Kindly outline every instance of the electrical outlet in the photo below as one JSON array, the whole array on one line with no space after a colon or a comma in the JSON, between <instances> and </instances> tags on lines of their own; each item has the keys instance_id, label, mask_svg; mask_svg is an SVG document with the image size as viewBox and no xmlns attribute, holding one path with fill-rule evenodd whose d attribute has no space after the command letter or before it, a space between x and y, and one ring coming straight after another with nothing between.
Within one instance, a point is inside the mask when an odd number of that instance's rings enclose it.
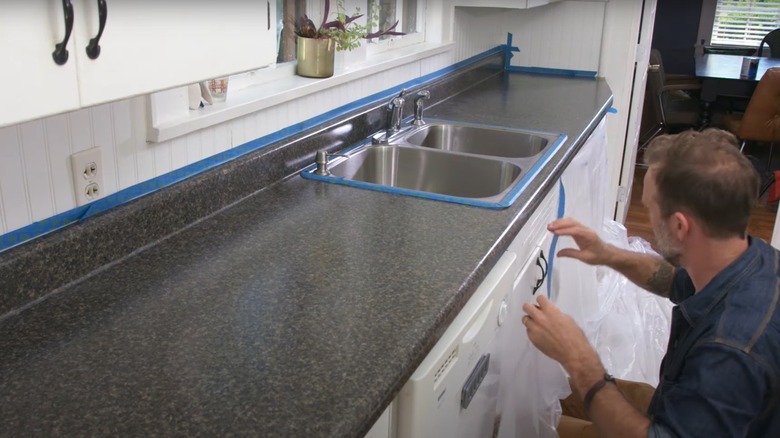
<instances>
[{"instance_id":1,"label":"electrical outlet","mask_svg":"<svg viewBox=\"0 0 780 438\"><path fill-rule=\"evenodd\" d=\"M71 169L75 198L78 206L86 204L100 198L103 191L103 176L104 170L100 148L94 148L87 150L75 153L71 155Z\"/></svg>"}]
</instances>

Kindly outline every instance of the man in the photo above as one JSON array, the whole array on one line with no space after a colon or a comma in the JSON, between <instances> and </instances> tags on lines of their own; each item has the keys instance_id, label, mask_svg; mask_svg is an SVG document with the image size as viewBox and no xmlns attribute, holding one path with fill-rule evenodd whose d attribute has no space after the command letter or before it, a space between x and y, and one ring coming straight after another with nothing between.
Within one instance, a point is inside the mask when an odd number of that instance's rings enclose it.
<instances>
[{"instance_id":1,"label":"man","mask_svg":"<svg viewBox=\"0 0 780 438\"><path fill-rule=\"evenodd\" d=\"M727 437L752 436L780 437L780 281L778 277L780 254L765 242L746 235L749 213L756 200L759 180L749 161L738 152L736 137L722 130L709 129L656 138L645 153L646 171L642 200L648 210L661 258L620 249L603 242L595 232L568 218L553 222L547 228L556 235L573 237L578 247L561 250L559 257L571 257L592 265L608 265L644 289L671 299L675 304L668 348L661 366L660 382L645 413L624 396L575 322L542 296L535 306L526 303L524 320L530 340L545 354L560 362L570 376L573 392L584 402L583 409L603 437L665 436Z\"/></svg>"}]
</instances>

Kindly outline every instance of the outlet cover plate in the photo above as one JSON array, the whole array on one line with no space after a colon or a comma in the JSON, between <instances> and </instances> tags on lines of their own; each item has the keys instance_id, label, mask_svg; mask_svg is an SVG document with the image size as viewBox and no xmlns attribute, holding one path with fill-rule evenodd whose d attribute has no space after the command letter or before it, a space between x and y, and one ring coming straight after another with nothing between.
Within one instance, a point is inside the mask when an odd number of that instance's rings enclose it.
<instances>
[{"instance_id":1,"label":"outlet cover plate","mask_svg":"<svg viewBox=\"0 0 780 438\"><path fill-rule=\"evenodd\" d=\"M102 197L103 187L103 176L104 170L101 151L99 147L94 148L82 151L72 154L70 158L71 164L71 172L75 197L77 206L86 204Z\"/></svg>"}]
</instances>

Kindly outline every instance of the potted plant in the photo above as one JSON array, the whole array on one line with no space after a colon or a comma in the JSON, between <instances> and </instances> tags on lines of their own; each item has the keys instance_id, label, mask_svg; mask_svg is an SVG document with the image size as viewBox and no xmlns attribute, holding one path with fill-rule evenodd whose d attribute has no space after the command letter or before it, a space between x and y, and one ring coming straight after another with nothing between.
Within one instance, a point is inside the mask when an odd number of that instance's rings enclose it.
<instances>
[{"instance_id":1,"label":"potted plant","mask_svg":"<svg viewBox=\"0 0 780 438\"><path fill-rule=\"evenodd\" d=\"M297 74L301 76L320 78L333 76L335 51L352 50L360 46L361 39L371 39L386 35L403 35L404 33L395 31L398 21L385 30L374 32L369 32L377 17L375 3L371 2L367 25L362 25L355 21L363 16L359 8L350 16L346 15L342 1L338 0L335 20L328 21L330 1L325 0L322 24L317 28L305 13L295 24L295 30L297 46Z\"/></svg>"}]
</instances>

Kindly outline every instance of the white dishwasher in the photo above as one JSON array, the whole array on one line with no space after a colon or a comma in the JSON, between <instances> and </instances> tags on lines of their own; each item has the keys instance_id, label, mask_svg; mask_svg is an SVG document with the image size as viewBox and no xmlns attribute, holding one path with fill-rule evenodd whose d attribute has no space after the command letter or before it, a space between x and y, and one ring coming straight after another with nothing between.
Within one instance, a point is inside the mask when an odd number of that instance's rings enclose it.
<instances>
[{"instance_id":1,"label":"white dishwasher","mask_svg":"<svg viewBox=\"0 0 780 438\"><path fill-rule=\"evenodd\" d=\"M514 296L513 290L529 291L537 276L534 256L520 262L514 253L507 250L400 392L397 398L397 436L405 438L474 438L498 436L504 406L514 406L500 388L501 367L514 363L517 346L511 345L513 336L500 336L502 330L509 331L520 323L523 314L521 306L527 297ZM511 425L514 415L508 412ZM529 286L518 287L518 283Z\"/></svg>"}]
</instances>

